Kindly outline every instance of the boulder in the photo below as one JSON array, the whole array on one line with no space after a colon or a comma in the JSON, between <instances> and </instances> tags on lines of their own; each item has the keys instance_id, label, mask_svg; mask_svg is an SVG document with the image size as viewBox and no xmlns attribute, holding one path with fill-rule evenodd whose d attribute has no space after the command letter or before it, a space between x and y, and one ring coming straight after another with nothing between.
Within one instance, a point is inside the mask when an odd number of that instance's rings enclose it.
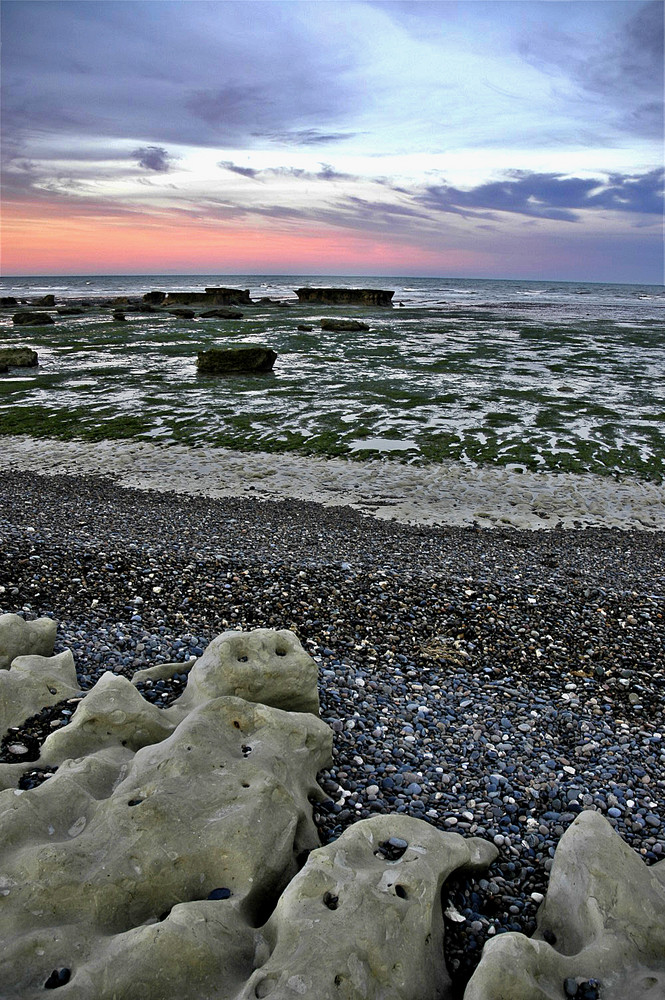
<instances>
[{"instance_id":1,"label":"boulder","mask_svg":"<svg viewBox=\"0 0 665 1000\"><path fill-rule=\"evenodd\" d=\"M55 306L55 298L53 294L47 294L40 298L34 300L34 305L46 307L51 307Z\"/></svg>"},{"instance_id":2,"label":"boulder","mask_svg":"<svg viewBox=\"0 0 665 1000\"><path fill-rule=\"evenodd\" d=\"M489 842L440 831L419 819L397 815L379 815L352 825L334 842L311 853L302 871L294 877L280 898L274 912L261 931L256 953L257 966L238 1000L262 997L286 998L301 995L322 1000L386 1000L432 1000L451 997L451 984L444 961L444 923L441 902L442 886L451 874L485 870L499 853Z\"/></svg>"},{"instance_id":3,"label":"boulder","mask_svg":"<svg viewBox=\"0 0 665 1000\"><path fill-rule=\"evenodd\" d=\"M196 316L194 310L186 308L173 308L168 310L168 314L173 316L177 318L188 319L192 319Z\"/></svg>"},{"instance_id":4,"label":"boulder","mask_svg":"<svg viewBox=\"0 0 665 1000\"><path fill-rule=\"evenodd\" d=\"M127 322L126 317L124 313L120 311L115 310L112 315L113 320L117 322Z\"/></svg>"},{"instance_id":5,"label":"boulder","mask_svg":"<svg viewBox=\"0 0 665 1000\"><path fill-rule=\"evenodd\" d=\"M52 657L58 623L49 618L41 618L31 621L26 621L17 614L7 613L0 616L0 670L8 670L16 656L37 655L43 657Z\"/></svg>"},{"instance_id":6,"label":"boulder","mask_svg":"<svg viewBox=\"0 0 665 1000\"><path fill-rule=\"evenodd\" d=\"M321 329L332 331L368 331L370 328L368 324L355 320L331 319L323 319L320 323Z\"/></svg>"},{"instance_id":7,"label":"boulder","mask_svg":"<svg viewBox=\"0 0 665 1000\"><path fill-rule=\"evenodd\" d=\"M43 707L54 705L63 700L82 696L83 692L79 689L74 661L71 651L67 650L57 655L51 656L31 655L15 657L9 669L0 671L0 739L11 726L17 726L40 711Z\"/></svg>"},{"instance_id":8,"label":"boulder","mask_svg":"<svg viewBox=\"0 0 665 1000\"><path fill-rule=\"evenodd\" d=\"M299 324L296 328L300 331L306 332L310 332L314 329L311 325L303 324Z\"/></svg>"},{"instance_id":9,"label":"boulder","mask_svg":"<svg viewBox=\"0 0 665 1000\"><path fill-rule=\"evenodd\" d=\"M300 288L295 290L300 302L313 302L337 305L342 304L347 304L367 306L390 306L395 291L375 289L321 288Z\"/></svg>"},{"instance_id":10,"label":"boulder","mask_svg":"<svg viewBox=\"0 0 665 1000\"><path fill-rule=\"evenodd\" d=\"M29 348L21 347L13 348L0 348L0 364L6 365L10 367L33 367L38 365L38 356L37 352Z\"/></svg>"},{"instance_id":11,"label":"boulder","mask_svg":"<svg viewBox=\"0 0 665 1000\"><path fill-rule=\"evenodd\" d=\"M159 291L151 291L146 293L145 293L142 299L143 303L151 305L161 305L166 298L166 293Z\"/></svg>"},{"instance_id":12,"label":"boulder","mask_svg":"<svg viewBox=\"0 0 665 1000\"><path fill-rule=\"evenodd\" d=\"M54 320L47 313L35 312L25 310L14 314L13 319L13 324L22 326L29 325L47 325L54 324Z\"/></svg>"},{"instance_id":13,"label":"boulder","mask_svg":"<svg viewBox=\"0 0 665 1000\"><path fill-rule=\"evenodd\" d=\"M216 308L200 312L200 318L212 318L235 319L239 319L243 318L243 313L236 310L221 308Z\"/></svg>"},{"instance_id":14,"label":"boulder","mask_svg":"<svg viewBox=\"0 0 665 1000\"><path fill-rule=\"evenodd\" d=\"M59 307L56 311L58 315L66 316L71 315L81 315L85 314L85 309L81 307L75 306L69 307Z\"/></svg>"},{"instance_id":15,"label":"boulder","mask_svg":"<svg viewBox=\"0 0 665 1000\"><path fill-rule=\"evenodd\" d=\"M56 769L47 782L24 791L17 786L25 766L0 763L0 882L3 904L0 908L0 978L3 1000L36 1000L60 985L75 1000L201 1000L205 997L236 1000L253 974L260 929L283 891L318 842L310 801L322 797L315 774L331 761L332 731L313 714L282 710L231 696L209 698L201 687L186 703L163 711L145 701L128 680L109 671L81 701L69 725L49 735L31 769ZM271 656L266 635L255 646L271 671L282 637L274 638ZM242 670L261 673L265 667L249 658ZM285 679L278 696L286 703L291 680Z\"/></svg>"},{"instance_id":16,"label":"boulder","mask_svg":"<svg viewBox=\"0 0 665 1000\"><path fill-rule=\"evenodd\" d=\"M262 373L272 371L277 355L272 349L255 346L247 346L234 348L213 348L198 353L197 364L199 372L210 374Z\"/></svg>"},{"instance_id":17,"label":"boulder","mask_svg":"<svg viewBox=\"0 0 665 1000\"><path fill-rule=\"evenodd\" d=\"M377 815L351 825L334 843L319 847L311 803L324 797L315 776L332 762L332 731L317 717L316 666L290 631L226 632L216 638L192 666L184 693L166 710L148 703L127 678L108 671L86 695L78 690L71 652L50 656L56 623L4 615L0 617L0 654L11 667L0 678L0 725L68 696L79 703L70 723L47 736L35 762L0 763L0 973L2 1000L36 1000L58 986L73 1000L248 1000L302 996L327 1000L452 1000L453 992L444 961L443 885L452 875L484 871L499 855L493 843L446 832L406 815ZM598 812L586 810L567 828L555 852L548 891L532 938L508 932L488 941L463 1000L559 1000L596 996L608 1000L660 1000L665 994L665 860L648 867ZM25 787L24 776L49 772L46 783ZM149 670L176 672L183 664L163 664Z\"/></svg>"},{"instance_id":18,"label":"boulder","mask_svg":"<svg viewBox=\"0 0 665 1000\"><path fill-rule=\"evenodd\" d=\"M658 1000L665 996L665 860L650 867L623 841L600 812L582 811L563 835L555 851L547 895L537 914L537 929L532 938L516 933L505 933L486 943L480 963L468 984L463 1000L551 1000L556 997L584 997L584 986L595 980L601 1000Z\"/></svg>"},{"instance_id":19,"label":"boulder","mask_svg":"<svg viewBox=\"0 0 665 1000\"><path fill-rule=\"evenodd\" d=\"M315 662L303 649L295 635L289 630L256 629L249 633L232 631L223 633L214 639L195 663L190 673L186 690L175 704L181 707L224 695L233 695L251 702L259 702L290 711L307 712L318 715L319 708L318 689L318 670Z\"/></svg>"},{"instance_id":20,"label":"boulder","mask_svg":"<svg viewBox=\"0 0 665 1000\"><path fill-rule=\"evenodd\" d=\"M15 297L11 296L2 296L0 299L0 306L13 306L18 305L18 301Z\"/></svg>"}]
</instances>

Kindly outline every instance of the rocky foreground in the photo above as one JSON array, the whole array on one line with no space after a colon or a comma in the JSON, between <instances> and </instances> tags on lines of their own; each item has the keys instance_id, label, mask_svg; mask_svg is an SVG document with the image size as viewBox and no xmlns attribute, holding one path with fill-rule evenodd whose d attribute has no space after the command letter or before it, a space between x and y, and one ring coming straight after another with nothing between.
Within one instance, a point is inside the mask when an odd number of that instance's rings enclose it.
<instances>
[{"instance_id":1,"label":"rocky foreground","mask_svg":"<svg viewBox=\"0 0 665 1000\"><path fill-rule=\"evenodd\" d=\"M127 677L156 664L180 660L183 669L167 680L146 680L138 687L152 703L167 708L182 693L191 666L215 635L228 629L283 628L294 631L319 665L321 717L334 731L333 764L318 776L327 798L315 806L314 817L322 843L331 842L360 818L398 813L424 820L436 828L490 841L500 852L486 873L446 881L446 942L448 969L461 993L486 940L509 930L532 934L558 842L580 812L599 812L648 867L665 858L664 633L665 571L663 533L600 530L532 532L411 527L376 521L352 511L289 501L214 500L118 489L103 480L12 474L0 475L0 612L19 612L27 619L48 615L59 620L56 650L73 650L80 688L90 689L106 669ZM66 701L17 726L3 742L1 760L16 763L37 760L45 736L67 724L73 707ZM25 788L46 781L48 772L26 768Z\"/></svg>"}]
</instances>

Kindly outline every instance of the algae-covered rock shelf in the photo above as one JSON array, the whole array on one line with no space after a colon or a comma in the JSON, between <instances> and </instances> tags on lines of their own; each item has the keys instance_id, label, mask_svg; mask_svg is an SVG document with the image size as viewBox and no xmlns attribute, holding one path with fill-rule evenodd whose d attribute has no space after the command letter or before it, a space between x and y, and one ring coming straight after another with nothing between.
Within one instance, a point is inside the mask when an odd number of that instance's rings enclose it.
<instances>
[{"instance_id":1,"label":"algae-covered rock shelf","mask_svg":"<svg viewBox=\"0 0 665 1000\"><path fill-rule=\"evenodd\" d=\"M331 762L333 731L318 717L318 667L291 631L264 629L220 634L189 666L185 691L164 709L148 702L138 688L152 678L166 678L183 669L180 663L160 664L128 678L107 670L86 694L79 689L70 652L53 655L55 622L0 615L0 692L5 740L14 738L14 763L0 764L0 911L2 997L31 1000L55 988L74 1000L251 1000L256 997L375 1000L452 1000L456 994L444 961L446 881L463 873L482 875L497 857L497 846L481 837L463 837L407 815L376 815L350 825L338 839L321 848L311 806L325 797L316 775ZM546 1000L564 997L657 1000L665 987L665 861L648 868L597 812L583 811L566 831L556 852L535 935L505 934L488 943L464 995L467 1000ZM70 722L47 735L30 761L21 758L19 716L27 716L64 695L74 708Z\"/></svg>"}]
</instances>

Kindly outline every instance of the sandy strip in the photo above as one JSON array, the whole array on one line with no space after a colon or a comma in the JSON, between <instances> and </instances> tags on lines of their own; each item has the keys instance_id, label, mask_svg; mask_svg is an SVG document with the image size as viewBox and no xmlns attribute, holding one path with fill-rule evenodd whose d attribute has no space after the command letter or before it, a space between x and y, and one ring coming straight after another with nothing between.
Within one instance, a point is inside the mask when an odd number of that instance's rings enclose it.
<instances>
[{"instance_id":1,"label":"sandy strip","mask_svg":"<svg viewBox=\"0 0 665 1000\"><path fill-rule=\"evenodd\" d=\"M521 473L498 467L475 468L453 463L415 467L388 460L358 462L341 459L307 458L291 454L247 453L212 447L194 448L182 445L162 445L139 441L64 441L5 435L0 440L0 464L3 469L48 474L101 475L112 478L119 486L216 497L246 496L249 491L254 499L296 499L316 502L328 506L348 506L379 518L430 525L503 525L526 529L587 526L665 530L665 486L633 479L616 480L592 475Z\"/></svg>"}]
</instances>

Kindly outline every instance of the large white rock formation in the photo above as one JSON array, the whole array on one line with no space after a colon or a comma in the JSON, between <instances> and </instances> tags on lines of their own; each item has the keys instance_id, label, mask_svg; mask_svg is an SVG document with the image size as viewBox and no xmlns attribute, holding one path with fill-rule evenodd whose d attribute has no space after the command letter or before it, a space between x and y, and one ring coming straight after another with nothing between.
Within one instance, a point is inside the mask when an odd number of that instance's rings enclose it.
<instances>
[{"instance_id":1,"label":"large white rock formation","mask_svg":"<svg viewBox=\"0 0 665 1000\"><path fill-rule=\"evenodd\" d=\"M315 776L331 759L332 732L318 717L317 667L291 632L264 630L219 635L192 666L184 694L165 710L148 703L131 681L108 671L85 697L78 689L71 653L51 656L55 623L0 616L0 652L7 661L0 675L0 730L16 725L45 705L70 696L81 699L70 723L47 736L38 761L0 765L0 994L3 1000L36 1000L56 988L64 1000L290 1000L450 1000L452 992L443 957L442 885L453 872L483 870L499 853L487 841L442 832L422 821L399 815L378 815L354 824L336 842L320 848L310 805L322 795ZM665 861L649 869L598 813L587 811L578 817L560 841L534 938L504 933L488 943L463 1000L555 1000L584 996L585 985L597 981L602 1000L661 1000L665 994ZM42 768L54 773L40 785L25 790L18 785L24 772ZM183 671L180 663L139 672L133 680Z\"/></svg>"},{"instance_id":2,"label":"large white rock formation","mask_svg":"<svg viewBox=\"0 0 665 1000\"><path fill-rule=\"evenodd\" d=\"M17 786L26 764L0 764L0 978L3 1000L34 1000L53 988L76 1000L236 1000L265 996L291 999L304 991L318 998L448 998L450 986L443 960L442 883L453 870L484 868L497 855L493 845L438 831L420 820L382 816L356 825L334 844L320 849L310 803L322 795L315 774L331 760L332 732L318 717L317 667L290 632L259 630L250 634L226 633L215 640L192 668L184 694L167 710L149 704L127 678L107 672L81 701L69 725L49 734L32 768L56 768L49 780L25 791ZM8 678L19 668L29 685L44 673L42 657L15 659Z\"/></svg>"}]
</instances>

